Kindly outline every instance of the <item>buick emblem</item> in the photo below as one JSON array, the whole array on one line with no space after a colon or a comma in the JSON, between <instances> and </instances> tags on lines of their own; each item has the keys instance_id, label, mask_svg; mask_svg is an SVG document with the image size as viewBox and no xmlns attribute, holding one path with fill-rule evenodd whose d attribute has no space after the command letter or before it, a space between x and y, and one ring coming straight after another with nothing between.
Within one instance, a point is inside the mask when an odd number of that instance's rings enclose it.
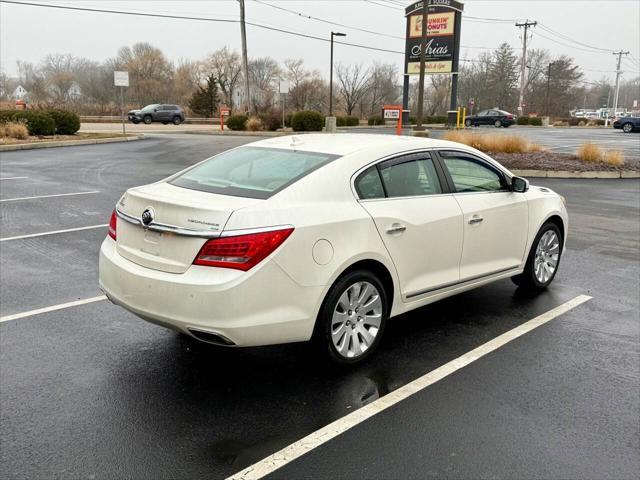
<instances>
[{"instance_id":1,"label":"buick emblem","mask_svg":"<svg viewBox=\"0 0 640 480\"><path fill-rule=\"evenodd\" d=\"M153 222L154 218L154 211L152 208L148 208L144 210L142 214L141 219L143 226L148 226Z\"/></svg>"}]
</instances>

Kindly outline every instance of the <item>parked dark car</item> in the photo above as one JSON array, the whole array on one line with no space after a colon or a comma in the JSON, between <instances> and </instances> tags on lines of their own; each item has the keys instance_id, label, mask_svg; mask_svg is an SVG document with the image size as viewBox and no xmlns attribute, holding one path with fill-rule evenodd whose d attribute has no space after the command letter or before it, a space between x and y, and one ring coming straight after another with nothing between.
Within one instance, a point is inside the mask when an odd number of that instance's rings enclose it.
<instances>
[{"instance_id":1,"label":"parked dark car","mask_svg":"<svg viewBox=\"0 0 640 480\"><path fill-rule=\"evenodd\" d=\"M176 105L162 104L150 104L139 110L132 110L128 112L128 120L136 124L143 122L146 124L150 124L153 122L160 122L164 124L172 123L178 125L185 120L185 114L182 108Z\"/></svg>"},{"instance_id":2,"label":"parked dark car","mask_svg":"<svg viewBox=\"0 0 640 480\"><path fill-rule=\"evenodd\" d=\"M506 128L516 123L516 118L512 113L497 109L490 109L478 112L476 115L469 116L465 121L465 126L467 127L483 125L493 125L497 128L503 127Z\"/></svg>"},{"instance_id":3,"label":"parked dark car","mask_svg":"<svg viewBox=\"0 0 640 480\"><path fill-rule=\"evenodd\" d=\"M622 129L626 133L630 133L634 131L640 131L640 117L630 116L620 117L615 119L613 123L613 128L618 129Z\"/></svg>"}]
</instances>

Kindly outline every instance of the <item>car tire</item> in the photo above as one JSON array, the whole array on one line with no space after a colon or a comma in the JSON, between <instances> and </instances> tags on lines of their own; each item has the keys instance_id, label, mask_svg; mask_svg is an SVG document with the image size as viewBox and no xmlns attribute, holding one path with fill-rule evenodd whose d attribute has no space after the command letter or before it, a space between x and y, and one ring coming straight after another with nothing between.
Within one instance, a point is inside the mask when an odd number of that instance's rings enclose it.
<instances>
[{"instance_id":1,"label":"car tire","mask_svg":"<svg viewBox=\"0 0 640 480\"><path fill-rule=\"evenodd\" d=\"M379 345L384 332L389 313L388 297L383 285L376 275L366 270L357 270L345 274L337 280L326 295L317 318L313 338L314 342L329 359L338 364L345 365L352 365L362 362L372 355Z\"/></svg>"},{"instance_id":2,"label":"car tire","mask_svg":"<svg viewBox=\"0 0 640 480\"><path fill-rule=\"evenodd\" d=\"M174 116L172 120L172 123L175 125L180 125L182 123L182 119L178 116Z\"/></svg>"},{"instance_id":3,"label":"car tire","mask_svg":"<svg viewBox=\"0 0 640 480\"><path fill-rule=\"evenodd\" d=\"M465 127L469 128L470 127L472 126L472 122L469 120L465 120Z\"/></svg>"},{"instance_id":4,"label":"car tire","mask_svg":"<svg viewBox=\"0 0 640 480\"><path fill-rule=\"evenodd\" d=\"M560 264L562 254L563 240L562 234L558 226L552 222L547 222L541 227L532 244L523 273L512 277L512 281L521 288L533 291L540 291L546 289L554 279Z\"/></svg>"},{"instance_id":5,"label":"car tire","mask_svg":"<svg viewBox=\"0 0 640 480\"><path fill-rule=\"evenodd\" d=\"M143 119L143 122L148 125L152 123L153 120L152 119L151 115L145 115Z\"/></svg>"},{"instance_id":6,"label":"car tire","mask_svg":"<svg viewBox=\"0 0 640 480\"><path fill-rule=\"evenodd\" d=\"M502 127L502 122L499 120L495 120L494 125L494 127L498 128Z\"/></svg>"},{"instance_id":7,"label":"car tire","mask_svg":"<svg viewBox=\"0 0 640 480\"><path fill-rule=\"evenodd\" d=\"M630 122L626 122L622 127L623 132L628 133L632 133L633 131L633 124Z\"/></svg>"}]
</instances>

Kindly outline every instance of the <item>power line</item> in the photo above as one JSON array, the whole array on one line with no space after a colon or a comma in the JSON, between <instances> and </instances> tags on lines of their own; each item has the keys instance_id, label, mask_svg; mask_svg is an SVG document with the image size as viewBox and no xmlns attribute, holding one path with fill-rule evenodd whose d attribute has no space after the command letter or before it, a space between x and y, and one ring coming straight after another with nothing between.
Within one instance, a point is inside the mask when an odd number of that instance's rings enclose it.
<instances>
[{"instance_id":1,"label":"power line","mask_svg":"<svg viewBox=\"0 0 640 480\"><path fill-rule=\"evenodd\" d=\"M565 43L553 38L546 36L542 34L538 31L537 31L533 33L535 35L548 40L550 41L569 48L582 51L589 53L596 54L606 54L611 52L603 52L591 50L589 50Z\"/></svg>"},{"instance_id":2,"label":"power line","mask_svg":"<svg viewBox=\"0 0 640 480\"><path fill-rule=\"evenodd\" d=\"M558 32L541 23L538 25L543 29L549 33L558 37L574 43L591 49L596 50L603 52L609 53L614 50L599 48L601 47L595 47L578 41L564 34Z\"/></svg>"},{"instance_id":3,"label":"power line","mask_svg":"<svg viewBox=\"0 0 640 480\"><path fill-rule=\"evenodd\" d=\"M196 17L175 15L124 11L116 10L66 6L50 4L43 4L10 0L0 0L0 3L4 3L37 7L79 11L101 13L162 18L192 20L201 21L231 23L239 23L239 19L223 19L207 17ZM329 43L329 39L313 35L295 32L281 28L269 26L263 24L247 21L246 24L259 28L295 36L317 40ZM380 48L361 44L339 41L335 41L334 43L352 47L382 52L400 54L404 54L403 51Z\"/></svg>"},{"instance_id":4,"label":"power line","mask_svg":"<svg viewBox=\"0 0 640 480\"><path fill-rule=\"evenodd\" d=\"M363 0L366 2L375 5L391 9L398 10L404 10L404 9L398 6L396 7L386 4L382 3L378 3L374 1L370 0Z\"/></svg>"},{"instance_id":5,"label":"power line","mask_svg":"<svg viewBox=\"0 0 640 480\"><path fill-rule=\"evenodd\" d=\"M313 20L332 25L338 26L355 30L379 36L397 39L404 40L404 37L387 34L354 26L349 25L331 21L326 19L319 18L276 5L270 4L260 0L252 0L255 2L276 9L287 12L306 19Z\"/></svg>"}]
</instances>

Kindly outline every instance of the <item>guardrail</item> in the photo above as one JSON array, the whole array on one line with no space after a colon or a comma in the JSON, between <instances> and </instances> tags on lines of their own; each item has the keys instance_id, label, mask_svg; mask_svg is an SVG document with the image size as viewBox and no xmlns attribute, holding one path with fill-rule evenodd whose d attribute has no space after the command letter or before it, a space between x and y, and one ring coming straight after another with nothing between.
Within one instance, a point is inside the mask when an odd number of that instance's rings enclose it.
<instances>
[{"instance_id":1,"label":"guardrail","mask_svg":"<svg viewBox=\"0 0 640 480\"><path fill-rule=\"evenodd\" d=\"M85 116L81 115L79 120L83 123L121 123L122 120L120 116ZM220 122L219 118L203 118L187 117L183 123L188 124L204 124L219 125Z\"/></svg>"}]
</instances>

